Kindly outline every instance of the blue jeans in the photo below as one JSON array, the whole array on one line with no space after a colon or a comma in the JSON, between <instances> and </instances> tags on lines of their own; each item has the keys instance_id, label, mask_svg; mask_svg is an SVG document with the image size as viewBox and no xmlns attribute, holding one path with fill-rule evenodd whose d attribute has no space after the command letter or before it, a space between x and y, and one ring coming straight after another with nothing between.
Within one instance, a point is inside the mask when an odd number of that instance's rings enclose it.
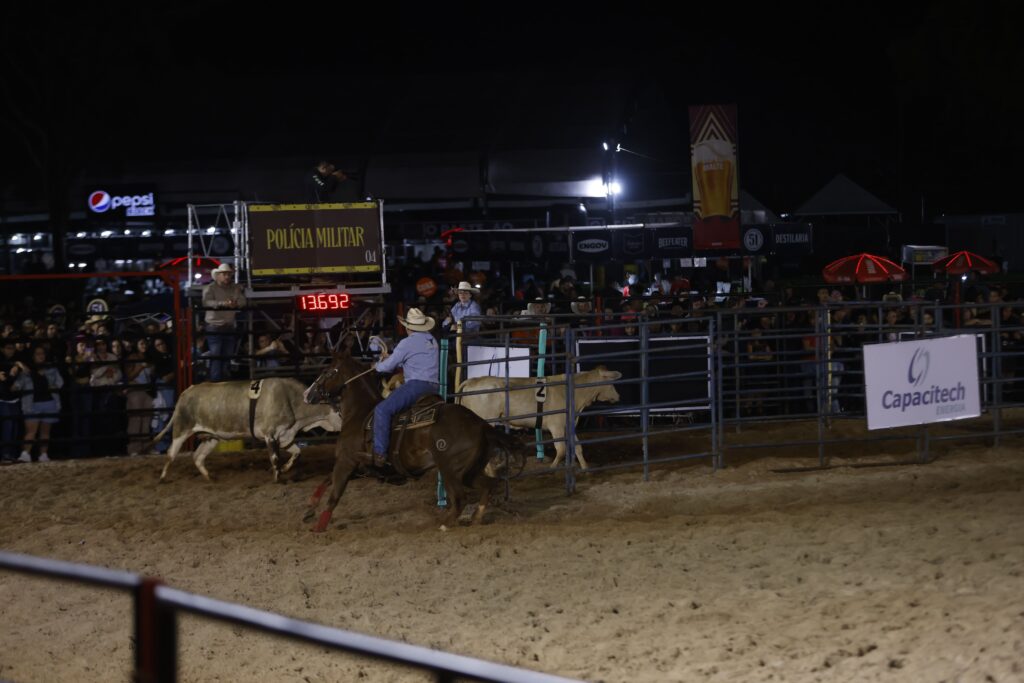
<instances>
[{"instance_id":1,"label":"blue jeans","mask_svg":"<svg viewBox=\"0 0 1024 683\"><path fill-rule=\"evenodd\" d=\"M209 350L210 362L208 380L216 382L230 378L230 358L234 355L236 344L236 336L233 328L208 328L206 336Z\"/></svg>"},{"instance_id":2,"label":"blue jeans","mask_svg":"<svg viewBox=\"0 0 1024 683\"><path fill-rule=\"evenodd\" d=\"M11 403L5 402L0 402L0 456L4 459L13 459L17 452L17 445L18 429L22 418L19 400Z\"/></svg>"},{"instance_id":3,"label":"blue jeans","mask_svg":"<svg viewBox=\"0 0 1024 683\"><path fill-rule=\"evenodd\" d=\"M419 397L438 391L438 384L419 380L411 380L401 385L384 400L377 405L374 410L374 426L373 450L375 454L387 456L390 440L392 418L396 415L414 405Z\"/></svg>"}]
</instances>

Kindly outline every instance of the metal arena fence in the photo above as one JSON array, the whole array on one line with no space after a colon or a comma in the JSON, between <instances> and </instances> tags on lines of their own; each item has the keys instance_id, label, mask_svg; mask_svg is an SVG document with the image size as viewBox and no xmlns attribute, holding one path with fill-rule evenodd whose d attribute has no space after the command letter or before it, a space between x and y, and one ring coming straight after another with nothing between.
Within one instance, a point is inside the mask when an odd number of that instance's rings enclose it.
<instances>
[{"instance_id":1,"label":"metal arena fence","mask_svg":"<svg viewBox=\"0 0 1024 683\"><path fill-rule=\"evenodd\" d=\"M537 445L537 458L544 458L544 446L563 442L567 456L561 465L567 491L572 492L580 469L571 456L576 447L598 450L598 457L588 457L588 472L639 467L645 480L656 465L687 460L706 460L714 469L763 449L803 454L815 460L793 469L828 468L831 456L859 447L861 454L873 452L883 442L913 442L914 462L928 461L933 443L970 439L998 445L1003 437L1024 433L1024 426L1012 409L1024 405L1024 364L1024 324L1009 303L953 305L919 302L849 302L817 307L704 309L682 318L662 318L649 312L618 315L530 315L467 319L444 343L446 367L442 381L444 393L455 401L495 393L499 410L488 421L508 429L518 422ZM951 335L975 334L984 417L974 421L866 432L863 345ZM619 402L578 406L579 389L611 383L620 396ZM515 378L528 378L535 390L564 387L565 403L523 399L524 391ZM600 366L622 373L618 379L581 384L582 373ZM564 436L547 438L538 428L543 420L562 420ZM481 387L465 380L483 376L500 378L499 386ZM529 468L521 477L546 473L542 468ZM479 329L462 331L467 322L479 323Z\"/></svg>"},{"instance_id":2,"label":"metal arena fence","mask_svg":"<svg viewBox=\"0 0 1024 683\"><path fill-rule=\"evenodd\" d=\"M132 680L141 683L172 683L178 679L178 614L182 612L324 647L397 664L432 674L440 683L462 680L516 683L571 683L569 679L329 627L191 593L167 586L158 579L127 572L0 551L0 568L32 576L68 581L132 593L134 608L134 669Z\"/></svg>"}]
</instances>

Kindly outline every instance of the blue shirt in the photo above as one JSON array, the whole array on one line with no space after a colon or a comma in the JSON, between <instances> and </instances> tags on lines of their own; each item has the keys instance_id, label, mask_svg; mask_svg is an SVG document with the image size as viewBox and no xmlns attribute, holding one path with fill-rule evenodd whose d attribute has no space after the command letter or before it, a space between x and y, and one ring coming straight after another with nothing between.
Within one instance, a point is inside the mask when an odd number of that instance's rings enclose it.
<instances>
[{"instance_id":1,"label":"blue shirt","mask_svg":"<svg viewBox=\"0 0 1024 683\"><path fill-rule=\"evenodd\" d=\"M480 305L476 302L471 300L464 303L460 301L454 304L451 308L451 316L453 326L467 316L482 316ZM463 326L463 331L474 331L479 329L481 321L475 320L473 321L466 321Z\"/></svg>"},{"instance_id":2,"label":"blue shirt","mask_svg":"<svg viewBox=\"0 0 1024 683\"><path fill-rule=\"evenodd\" d=\"M418 380L439 384L439 348L437 342L429 332L411 332L407 337L400 341L391 355L376 365L377 372L388 373L394 372L400 368L404 370L405 381Z\"/></svg>"}]
</instances>

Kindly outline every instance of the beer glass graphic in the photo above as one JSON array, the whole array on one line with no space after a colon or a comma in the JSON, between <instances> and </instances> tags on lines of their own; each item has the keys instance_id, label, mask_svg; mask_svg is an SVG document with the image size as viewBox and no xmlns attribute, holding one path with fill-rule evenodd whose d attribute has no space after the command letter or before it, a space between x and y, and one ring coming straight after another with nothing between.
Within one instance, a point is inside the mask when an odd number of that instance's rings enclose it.
<instances>
[{"instance_id":1,"label":"beer glass graphic","mask_svg":"<svg viewBox=\"0 0 1024 683\"><path fill-rule=\"evenodd\" d=\"M726 140L711 139L698 143L694 146L694 171L700 196L702 218L714 216L731 217L733 212L731 206L732 191L735 168L735 159L732 143Z\"/></svg>"}]
</instances>

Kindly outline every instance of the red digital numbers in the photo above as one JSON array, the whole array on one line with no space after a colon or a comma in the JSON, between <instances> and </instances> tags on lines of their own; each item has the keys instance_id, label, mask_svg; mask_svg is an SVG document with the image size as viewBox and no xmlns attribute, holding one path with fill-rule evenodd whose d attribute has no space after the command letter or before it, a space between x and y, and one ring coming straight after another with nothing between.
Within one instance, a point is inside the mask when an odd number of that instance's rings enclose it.
<instances>
[{"instance_id":1,"label":"red digital numbers","mask_svg":"<svg viewBox=\"0 0 1024 683\"><path fill-rule=\"evenodd\" d=\"M313 312L328 311L347 310L350 305L350 298L348 294L342 293L324 293L307 294L298 297L300 310Z\"/></svg>"}]
</instances>

